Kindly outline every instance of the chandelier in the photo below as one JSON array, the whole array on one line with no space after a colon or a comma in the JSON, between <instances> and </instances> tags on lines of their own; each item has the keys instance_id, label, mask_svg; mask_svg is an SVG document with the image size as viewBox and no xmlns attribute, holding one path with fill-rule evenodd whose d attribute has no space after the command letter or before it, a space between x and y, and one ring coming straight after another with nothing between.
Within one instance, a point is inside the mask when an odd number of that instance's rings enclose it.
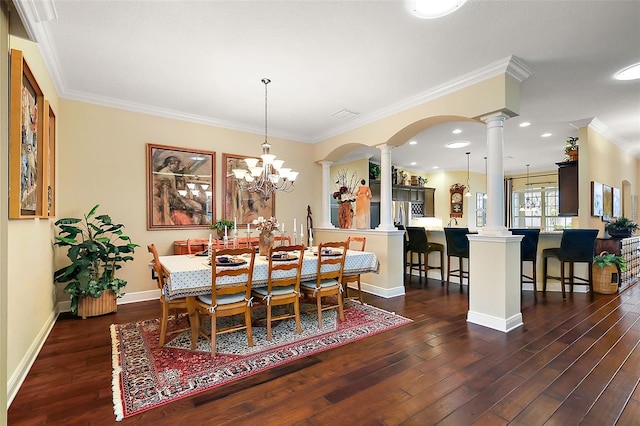
<instances>
[{"instance_id":1,"label":"chandelier","mask_svg":"<svg viewBox=\"0 0 640 426\"><path fill-rule=\"evenodd\" d=\"M527 164L527 180L525 192L525 196L524 203L520 207L520 212L534 212L539 210L538 197L534 196L530 189L529 170L530 164Z\"/></svg>"},{"instance_id":2,"label":"chandelier","mask_svg":"<svg viewBox=\"0 0 640 426\"><path fill-rule=\"evenodd\" d=\"M294 183L299 173L289 168L283 167L284 161L276 159L276 156L270 153L271 146L268 142L267 99L268 101L267 85L272 81L266 77L261 80L265 87L265 137L262 145L262 155L258 158L249 158L243 159L247 166L247 169L239 168L232 170L237 181L240 189L260 194L264 200L268 200L275 191L291 192L294 188Z\"/></svg>"}]
</instances>

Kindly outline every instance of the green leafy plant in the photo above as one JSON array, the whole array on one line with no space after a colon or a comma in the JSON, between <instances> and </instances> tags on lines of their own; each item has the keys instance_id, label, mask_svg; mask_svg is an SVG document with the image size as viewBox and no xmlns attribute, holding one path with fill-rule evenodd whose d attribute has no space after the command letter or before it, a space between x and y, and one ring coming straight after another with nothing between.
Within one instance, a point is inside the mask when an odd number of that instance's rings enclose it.
<instances>
[{"instance_id":1,"label":"green leafy plant","mask_svg":"<svg viewBox=\"0 0 640 426\"><path fill-rule=\"evenodd\" d=\"M123 296L121 290L128 282L115 277L116 271L122 267L122 263L133 260L132 254L138 245L131 242L131 238L123 233L124 225L113 223L109 215L95 215L99 205L95 205L83 218L61 218L55 224L60 230L53 246L68 247L67 256L72 263L54 272L54 282L59 283L69 282L63 290L71 295L71 312L77 315L78 299L84 297L100 297L105 290L113 290L118 297Z\"/></svg>"},{"instance_id":2,"label":"green leafy plant","mask_svg":"<svg viewBox=\"0 0 640 426\"><path fill-rule=\"evenodd\" d=\"M605 226L605 230L612 236L618 236L627 237L633 235L638 229L638 224L625 217L622 217L610 222Z\"/></svg>"},{"instance_id":3,"label":"green leafy plant","mask_svg":"<svg viewBox=\"0 0 640 426\"><path fill-rule=\"evenodd\" d=\"M577 137L568 137L566 141L565 148L565 153L567 154L571 151L578 151L579 147L578 142L579 138Z\"/></svg>"},{"instance_id":4,"label":"green leafy plant","mask_svg":"<svg viewBox=\"0 0 640 426\"><path fill-rule=\"evenodd\" d=\"M627 267L626 262L624 257L620 256L616 256L615 254L603 252L599 255L593 257L593 264L603 268L610 265L614 265L618 267L621 271L625 271Z\"/></svg>"},{"instance_id":5,"label":"green leafy plant","mask_svg":"<svg viewBox=\"0 0 640 426\"><path fill-rule=\"evenodd\" d=\"M234 221L223 219L219 219L221 220L217 220L214 224L209 225L209 229L215 229L217 232L219 236L223 236L225 227L226 226L228 230L229 231L233 230L235 223Z\"/></svg>"}]
</instances>

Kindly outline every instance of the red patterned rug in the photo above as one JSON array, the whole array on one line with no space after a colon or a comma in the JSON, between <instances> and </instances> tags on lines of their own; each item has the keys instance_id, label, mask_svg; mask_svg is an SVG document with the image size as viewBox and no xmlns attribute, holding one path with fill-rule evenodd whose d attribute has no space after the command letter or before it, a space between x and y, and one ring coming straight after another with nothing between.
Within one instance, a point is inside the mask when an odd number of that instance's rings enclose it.
<instances>
[{"instance_id":1,"label":"red patterned rug","mask_svg":"<svg viewBox=\"0 0 640 426\"><path fill-rule=\"evenodd\" d=\"M247 347L246 333L242 330L217 336L217 354L213 359L210 355L210 343L201 336L196 351L190 351L190 331L172 335L172 339L162 348L158 347L159 319L126 324L111 324L113 372L112 384L115 416L118 421L149 409L231 383L269 369L379 333L411 322L411 320L374 307L345 300L345 322L337 322L335 310L323 312L323 330L318 329L315 313L301 315L303 334L297 335L293 319L274 322L272 342L266 341L266 329L263 325L253 325L254 348ZM181 329L188 325L186 314L169 319L169 330ZM259 307L254 310L254 318L264 317L264 309Z\"/></svg>"}]
</instances>

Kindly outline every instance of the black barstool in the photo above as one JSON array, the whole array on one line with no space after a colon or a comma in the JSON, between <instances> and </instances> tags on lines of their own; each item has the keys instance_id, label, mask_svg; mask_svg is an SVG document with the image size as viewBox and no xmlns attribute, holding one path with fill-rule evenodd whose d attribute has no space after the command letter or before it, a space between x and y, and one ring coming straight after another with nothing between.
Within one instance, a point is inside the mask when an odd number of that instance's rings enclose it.
<instances>
[{"instance_id":1,"label":"black barstool","mask_svg":"<svg viewBox=\"0 0 640 426\"><path fill-rule=\"evenodd\" d=\"M469 232L468 228L457 228L445 227L444 229L446 241L447 261L447 278L446 282L448 291L451 276L459 277L460 283L460 292L463 292L462 286L464 277L467 279L467 285L469 285L469 271L468 266L466 272L464 269L463 259L466 258L468 263L469 255L469 242L467 236ZM458 269L451 270L451 257L455 257L458 258L459 265Z\"/></svg>"},{"instance_id":2,"label":"black barstool","mask_svg":"<svg viewBox=\"0 0 640 426\"><path fill-rule=\"evenodd\" d=\"M593 289L593 278L591 264L593 260L598 229L565 229L562 236L560 248L550 248L544 249L542 253L544 278L543 285L543 292L546 292L547 278L560 280L563 298L566 299L565 284L571 284L571 294L576 279L588 283L592 299L594 298ZM561 277L548 276L548 258L557 258L560 262L560 267ZM588 263L588 279L574 276L574 263ZM569 276L565 277L565 263L569 263Z\"/></svg>"},{"instance_id":3,"label":"black barstool","mask_svg":"<svg viewBox=\"0 0 640 426\"><path fill-rule=\"evenodd\" d=\"M413 269L418 269L420 280L422 279L422 271L426 279L427 275L427 271L431 269L439 269L441 274L441 281L444 282L443 266L444 260L444 253L445 249L443 244L435 243L430 243L428 240L425 228L421 227L407 227L408 242L407 249L409 267L410 267L409 273L411 274ZM440 252L440 266L430 266L428 263L428 255L432 252ZM414 253L418 255L418 263L413 263L413 255Z\"/></svg>"},{"instance_id":4,"label":"black barstool","mask_svg":"<svg viewBox=\"0 0 640 426\"><path fill-rule=\"evenodd\" d=\"M540 229L510 229L513 235L520 235L525 236L521 242L521 261L520 265L521 283L521 293L523 283L532 283L533 285L534 299L537 300L537 250L539 239ZM523 264L525 261L532 262L532 275L530 276L523 273Z\"/></svg>"}]
</instances>

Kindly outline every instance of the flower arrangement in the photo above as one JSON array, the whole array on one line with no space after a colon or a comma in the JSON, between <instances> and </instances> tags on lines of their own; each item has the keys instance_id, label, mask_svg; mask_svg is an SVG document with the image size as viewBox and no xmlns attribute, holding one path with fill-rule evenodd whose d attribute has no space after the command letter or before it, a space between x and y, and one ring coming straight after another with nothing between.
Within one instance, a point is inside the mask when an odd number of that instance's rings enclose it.
<instances>
[{"instance_id":1,"label":"flower arrangement","mask_svg":"<svg viewBox=\"0 0 640 426\"><path fill-rule=\"evenodd\" d=\"M259 219L254 220L252 224L256 225L256 229L260 232L270 232L278 229L279 225L277 219L271 216L268 220L263 219L265 218L261 216L257 218Z\"/></svg>"},{"instance_id":2,"label":"flower arrangement","mask_svg":"<svg viewBox=\"0 0 640 426\"><path fill-rule=\"evenodd\" d=\"M450 186L450 192L463 192L466 187L463 185L459 183L456 183Z\"/></svg>"},{"instance_id":3,"label":"flower arrangement","mask_svg":"<svg viewBox=\"0 0 640 426\"><path fill-rule=\"evenodd\" d=\"M338 188L339 189L332 194L332 198L336 199L338 204L342 204L344 202L353 202L357 199L355 194L358 183L358 180L354 172L351 176L352 177L348 178L346 170L342 170L338 172L338 179L335 183Z\"/></svg>"}]
</instances>

